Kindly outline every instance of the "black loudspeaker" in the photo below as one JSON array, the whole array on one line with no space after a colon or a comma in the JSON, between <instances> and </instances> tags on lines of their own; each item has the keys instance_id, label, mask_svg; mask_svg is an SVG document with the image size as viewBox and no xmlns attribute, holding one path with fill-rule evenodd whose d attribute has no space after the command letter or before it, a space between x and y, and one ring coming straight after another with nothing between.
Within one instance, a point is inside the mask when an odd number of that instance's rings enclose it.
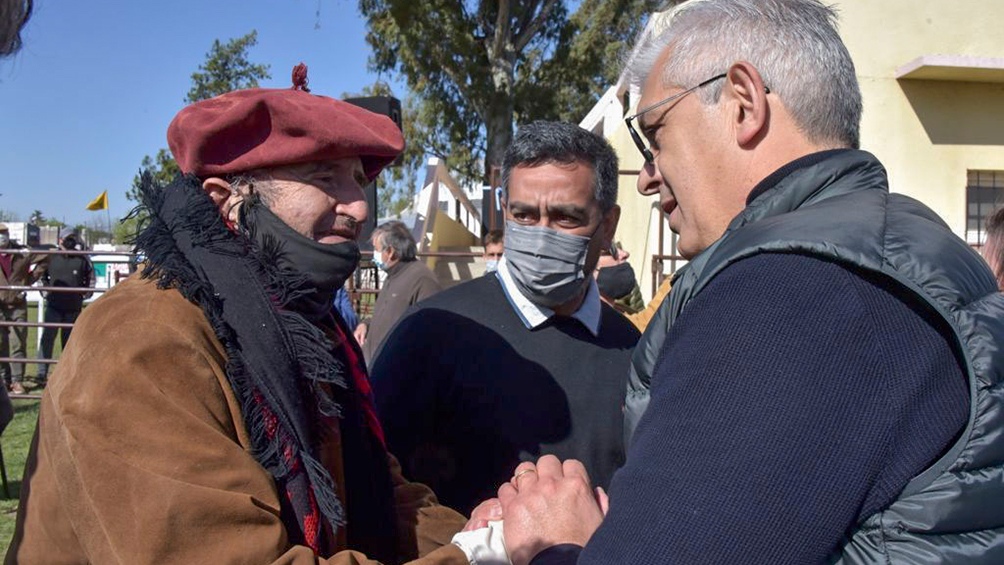
<instances>
[{"instance_id":1,"label":"black loudspeaker","mask_svg":"<svg viewBox=\"0 0 1004 565\"><path fill-rule=\"evenodd\" d=\"M369 212L366 221L363 223L358 241L364 249L370 249L368 243L375 228L379 217L379 213L376 192L376 182L374 181L363 187L364 196L367 203Z\"/></svg>"},{"instance_id":2,"label":"black loudspeaker","mask_svg":"<svg viewBox=\"0 0 1004 565\"><path fill-rule=\"evenodd\" d=\"M367 97L346 98L345 101L375 113L388 116L403 132L401 104L399 99L388 96L373 96ZM362 227L361 234L359 240L361 244L368 242L380 216L376 192L376 182L371 182L363 189L369 210L369 214L367 220ZM400 166L403 160L400 156L388 166Z\"/></svg>"},{"instance_id":3,"label":"black loudspeaker","mask_svg":"<svg viewBox=\"0 0 1004 565\"><path fill-rule=\"evenodd\" d=\"M403 131L402 120L402 113L400 100L396 98L388 96L374 96L370 97L347 98L345 101L368 110L372 112L390 117L402 132ZM402 157L400 156L388 166L399 166L402 162Z\"/></svg>"}]
</instances>

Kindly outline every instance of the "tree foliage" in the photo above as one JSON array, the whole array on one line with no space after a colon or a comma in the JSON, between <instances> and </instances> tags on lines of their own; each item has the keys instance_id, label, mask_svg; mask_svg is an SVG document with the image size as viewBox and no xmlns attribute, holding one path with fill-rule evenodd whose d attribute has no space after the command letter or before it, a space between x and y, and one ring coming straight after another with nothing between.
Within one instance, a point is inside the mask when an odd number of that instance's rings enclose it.
<instances>
[{"instance_id":1,"label":"tree foliage","mask_svg":"<svg viewBox=\"0 0 1004 565\"><path fill-rule=\"evenodd\" d=\"M543 119L579 121L619 75L621 63L635 35L642 29L649 13L662 3L656 0L581 0L570 15L568 1L550 0L359 0L360 13L368 20L367 40L374 52L369 62L372 70L402 74L414 96L414 136L408 141L447 161L451 168L470 178L488 177L493 164L498 164L513 135L514 123Z\"/></svg>"},{"instance_id":2,"label":"tree foliage","mask_svg":"<svg viewBox=\"0 0 1004 565\"><path fill-rule=\"evenodd\" d=\"M29 222L37 226L62 228L67 225L63 222L54 218L46 217L42 211L36 208L29 217Z\"/></svg>"},{"instance_id":3,"label":"tree foliage","mask_svg":"<svg viewBox=\"0 0 1004 565\"><path fill-rule=\"evenodd\" d=\"M176 175L180 173L180 169L168 150L162 147L152 159L149 155L143 157L140 166L140 172L134 177L132 185L126 195L129 200L138 202L141 181L141 177L144 172L149 172L159 184L166 184L172 181Z\"/></svg>"},{"instance_id":4,"label":"tree foliage","mask_svg":"<svg viewBox=\"0 0 1004 565\"><path fill-rule=\"evenodd\" d=\"M254 64L248 58L248 50L257 44L257 31L253 30L244 36L230 40L225 44L221 44L219 40L215 40L210 50L206 55L206 60L191 77L192 85L185 99L185 103L192 103L214 97L234 90L259 87L259 80L270 78L269 65Z\"/></svg>"},{"instance_id":5,"label":"tree foliage","mask_svg":"<svg viewBox=\"0 0 1004 565\"><path fill-rule=\"evenodd\" d=\"M270 79L269 65L253 64L249 59L248 52L257 42L257 31L253 30L244 36L232 39L222 45L217 38L206 55L206 60L191 77L192 85L185 99L185 103L192 103L219 95L233 90L259 87L259 80ZM127 192L127 198L138 202L141 175L145 172L150 172L155 180L165 184L171 181L181 171L167 148L161 148L154 157L146 155L140 163L140 172L134 177L132 186Z\"/></svg>"}]
</instances>

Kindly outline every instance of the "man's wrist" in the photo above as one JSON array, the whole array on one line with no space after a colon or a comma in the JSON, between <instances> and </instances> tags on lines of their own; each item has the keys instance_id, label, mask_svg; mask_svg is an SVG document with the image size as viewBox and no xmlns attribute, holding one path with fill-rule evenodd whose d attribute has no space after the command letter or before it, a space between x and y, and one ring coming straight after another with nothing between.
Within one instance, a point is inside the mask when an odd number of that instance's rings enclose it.
<instances>
[{"instance_id":1,"label":"man's wrist","mask_svg":"<svg viewBox=\"0 0 1004 565\"><path fill-rule=\"evenodd\" d=\"M465 554L472 565L502 565L510 563L506 550L503 537L503 521L488 521L488 526L474 530L458 533L452 538L452 543L460 548Z\"/></svg>"},{"instance_id":2,"label":"man's wrist","mask_svg":"<svg viewBox=\"0 0 1004 565\"><path fill-rule=\"evenodd\" d=\"M530 561L529 565L568 565L576 563L583 547L576 544L568 543L548 547L537 553Z\"/></svg>"}]
</instances>

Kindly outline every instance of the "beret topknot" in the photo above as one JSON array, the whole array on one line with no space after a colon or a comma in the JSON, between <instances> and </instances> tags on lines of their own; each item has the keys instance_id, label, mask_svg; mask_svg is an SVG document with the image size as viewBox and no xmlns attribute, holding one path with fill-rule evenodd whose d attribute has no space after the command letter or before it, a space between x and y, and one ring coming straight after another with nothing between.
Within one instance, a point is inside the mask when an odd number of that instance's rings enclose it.
<instances>
[{"instance_id":1,"label":"beret topknot","mask_svg":"<svg viewBox=\"0 0 1004 565\"><path fill-rule=\"evenodd\" d=\"M182 172L202 177L234 174L264 168L357 156L361 158L365 174L371 180L404 149L404 141L400 130L390 118L333 98L310 94L306 86L306 66L302 64L293 69L293 89L268 89L258 88L234 91L187 106L176 115L168 129L168 144Z\"/></svg>"}]
</instances>

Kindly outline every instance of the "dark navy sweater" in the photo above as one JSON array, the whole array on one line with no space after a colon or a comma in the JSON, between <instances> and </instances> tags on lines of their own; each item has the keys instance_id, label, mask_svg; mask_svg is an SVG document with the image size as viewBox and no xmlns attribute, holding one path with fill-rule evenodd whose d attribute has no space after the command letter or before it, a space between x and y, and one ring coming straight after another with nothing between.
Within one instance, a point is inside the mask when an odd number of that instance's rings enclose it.
<instances>
[{"instance_id":1,"label":"dark navy sweater","mask_svg":"<svg viewBox=\"0 0 1004 565\"><path fill-rule=\"evenodd\" d=\"M594 337L577 319L555 316L534 330L527 329L507 299L497 276L482 277L450 288L416 305L392 331L373 366L371 376L376 404L391 453L399 458L405 477L431 486L442 503L466 514L484 499L492 498L522 460L535 460L544 454L581 460L596 483L605 487L624 460L623 408L630 357L640 335L628 320L608 306L602 305L599 335Z\"/></svg>"},{"instance_id":2,"label":"dark navy sweater","mask_svg":"<svg viewBox=\"0 0 1004 565\"><path fill-rule=\"evenodd\" d=\"M652 401L636 432L625 466L615 475L610 492L610 512L585 549L565 545L543 551L532 564L742 563L805 564L825 562L860 521L891 503L908 481L941 455L962 430L968 418L969 388L949 341L950 332L915 299L891 294L882 281L823 260L797 255L770 254L745 259L724 270L689 304L668 334L653 376Z\"/></svg>"}]
</instances>

